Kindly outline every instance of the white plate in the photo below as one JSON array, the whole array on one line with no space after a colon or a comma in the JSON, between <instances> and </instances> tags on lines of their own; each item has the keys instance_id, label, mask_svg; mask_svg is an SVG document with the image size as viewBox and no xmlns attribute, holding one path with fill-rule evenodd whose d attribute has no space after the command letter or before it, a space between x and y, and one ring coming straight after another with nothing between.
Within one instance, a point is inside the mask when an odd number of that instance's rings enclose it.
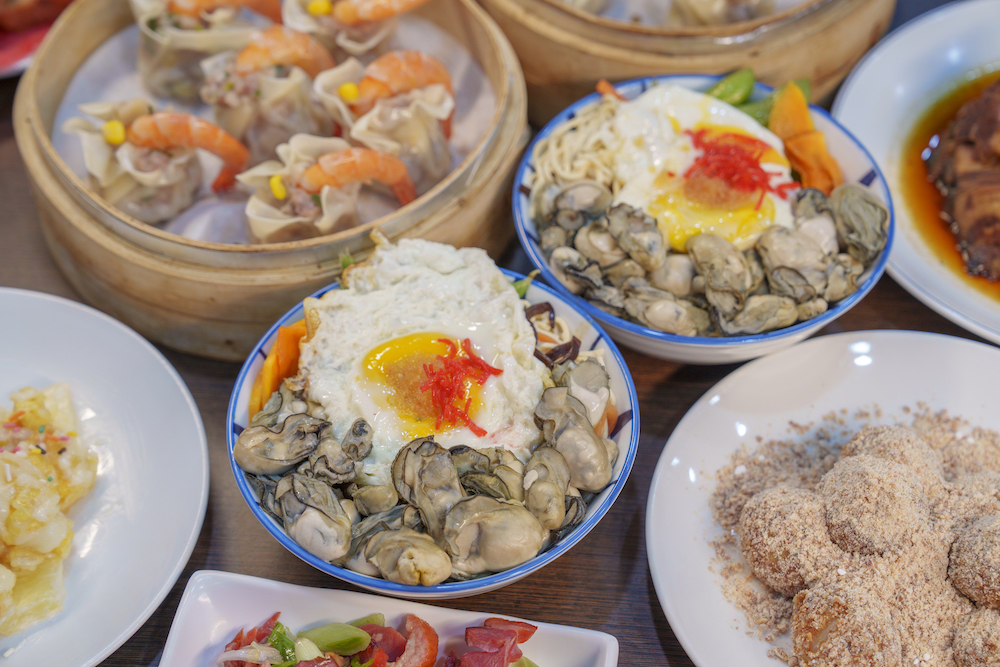
<instances>
[{"instance_id":1,"label":"white plate","mask_svg":"<svg viewBox=\"0 0 1000 667\"><path fill-rule=\"evenodd\" d=\"M881 407L883 423L908 421L901 408L924 402L934 411L945 409L983 427L1000 430L1000 412L996 408L995 379L1000 372L1000 349L970 340L920 332L888 331L862 331L819 337L747 364L727 376L694 404L670 436L656 467L647 504L646 536L649 562L655 589L671 627L694 663L700 667L776 667L782 663L766 656L770 645L749 634L745 617L723 597L717 575L708 569L715 553L707 542L723 534L713 522L708 502L715 483L714 474L742 444L755 449L758 436L765 441L789 435L789 422L817 424L833 410Z\"/></svg>"},{"instance_id":2,"label":"white plate","mask_svg":"<svg viewBox=\"0 0 1000 667\"><path fill-rule=\"evenodd\" d=\"M170 630L159 667L215 667L217 656L238 631L259 625L276 611L282 612L279 621L295 632L333 621L345 622L374 613L384 613L387 625L399 627L406 613L415 614L430 624L440 637L439 656L464 646L465 627L480 625L485 619L497 615L448 609L349 591L311 588L226 572L198 571L189 580ZM550 667L613 667L618 664L618 643L616 638L603 632L543 623L532 623L539 628L532 638L520 646L524 654L538 664Z\"/></svg>"},{"instance_id":3,"label":"white plate","mask_svg":"<svg viewBox=\"0 0 1000 667\"><path fill-rule=\"evenodd\" d=\"M905 139L922 113L966 74L981 67L1000 65L1000 42L997 38L997 27L1000 23L1000 2L993 0L972 0L952 3L922 15L896 30L878 44L855 69L843 85L833 107L833 116L847 127L868 149L879 165L889 185L896 208L897 235L890 255L887 269L891 276L913 295L938 313L966 329L1000 344L1000 304L963 283L961 279L939 262L915 229L899 185L900 156Z\"/></svg>"},{"instance_id":4,"label":"white plate","mask_svg":"<svg viewBox=\"0 0 1000 667\"><path fill-rule=\"evenodd\" d=\"M53 618L16 635L0 639L0 654L14 650L2 663L6 667L57 665L88 667L102 661L133 634L159 605L179 576L192 551L201 528L208 498L208 461L205 435L199 412L183 381L165 358L141 336L110 317L73 301L29 291L0 287L0 309L5 323L0 329L0 398L9 406L8 393L27 385L41 388L58 381L68 381L81 422L81 434L89 439L99 456L98 480L93 490L70 511L76 533L71 553L65 563L66 608Z\"/></svg>"}]
</instances>

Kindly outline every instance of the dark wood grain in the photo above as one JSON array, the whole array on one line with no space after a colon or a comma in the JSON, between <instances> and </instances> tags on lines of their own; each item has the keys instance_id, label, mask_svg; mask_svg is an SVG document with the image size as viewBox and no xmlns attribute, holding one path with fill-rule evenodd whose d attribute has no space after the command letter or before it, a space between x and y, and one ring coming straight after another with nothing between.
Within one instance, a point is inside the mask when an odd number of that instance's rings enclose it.
<instances>
[{"instance_id":1,"label":"dark wood grain","mask_svg":"<svg viewBox=\"0 0 1000 667\"><path fill-rule=\"evenodd\" d=\"M628 350L624 352L639 392L642 433L639 450L629 481L608 516L568 554L526 579L490 594L434 604L492 614L507 614L605 631L619 638L622 665L692 665L665 619L652 586L645 552L646 499L655 465L669 434L692 404L737 365L714 367L689 366L659 361ZM191 389L205 425L210 453L211 482L208 512L193 555L168 597L136 634L103 663L107 667L157 665L184 585L194 571L207 568L243 573L292 583L329 588L351 588L299 561L270 537L253 516L239 494L228 464L224 433L225 410L239 365L210 361L162 349ZM0 259L0 285L27 288L79 299L57 270L45 249L34 204L28 195L28 182L12 134L10 115L16 80L0 81ZM866 329L913 329L976 338L928 309L885 276L865 300L819 334ZM939 0L901 0L895 24L939 4ZM500 262L521 271L527 267L526 257L515 247ZM108 595L129 595L128 591L109 591Z\"/></svg>"}]
</instances>

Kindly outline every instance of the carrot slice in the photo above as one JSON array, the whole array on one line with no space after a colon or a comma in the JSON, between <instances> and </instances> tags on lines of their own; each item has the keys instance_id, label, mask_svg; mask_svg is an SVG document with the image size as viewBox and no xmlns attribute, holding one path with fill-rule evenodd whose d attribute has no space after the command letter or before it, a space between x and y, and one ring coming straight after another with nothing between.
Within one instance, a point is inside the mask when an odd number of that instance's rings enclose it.
<instances>
[{"instance_id":1,"label":"carrot slice","mask_svg":"<svg viewBox=\"0 0 1000 667\"><path fill-rule=\"evenodd\" d=\"M824 137L821 132L817 131L810 115L808 104L802 91L797 85L787 84L781 89L776 98L767 125L785 144L786 154L793 169L797 171L804 186L815 188L829 195L833 188L843 182L842 173L836 161L828 152Z\"/></svg>"},{"instance_id":2,"label":"carrot slice","mask_svg":"<svg viewBox=\"0 0 1000 667\"><path fill-rule=\"evenodd\" d=\"M283 380L297 374L300 351L300 342L306 334L306 324L303 319L287 327L279 327L278 334L252 387L248 408L251 419L263 406L274 392L278 390Z\"/></svg>"},{"instance_id":3,"label":"carrot slice","mask_svg":"<svg viewBox=\"0 0 1000 667\"><path fill-rule=\"evenodd\" d=\"M843 177L839 165L827 151L824 137L821 132L815 130L794 136L785 141L786 152L792 165L798 172L804 186L818 189L828 195L835 187L843 182Z\"/></svg>"},{"instance_id":4,"label":"carrot slice","mask_svg":"<svg viewBox=\"0 0 1000 667\"><path fill-rule=\"evenodd\" d=\"M768 128L778 136L783 139L814 130L815 126L810 115L808 104L802 91L796 84L786 84L779 92L774 102L768 121Z\"/></svg>"},{"instance_id":5,"label":"carrot slice","mask_svg":"<svg viewBox=\"0 0 1000 667\"><path fill-rule=\"evenodd\" d=\"M604 79L597 81L596 90L603 95L611 95L622 101L626 101L626 98L620 94L617 90L611 83Z\"/></svg>"}]
</instances>

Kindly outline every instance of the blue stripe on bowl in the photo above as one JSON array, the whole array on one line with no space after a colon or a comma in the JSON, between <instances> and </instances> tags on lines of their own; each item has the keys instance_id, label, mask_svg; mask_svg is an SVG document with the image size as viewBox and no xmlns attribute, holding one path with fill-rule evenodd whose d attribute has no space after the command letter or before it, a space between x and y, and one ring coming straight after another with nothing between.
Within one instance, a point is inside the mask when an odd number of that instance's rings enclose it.
<instances>
[{"instance_id":1,"label":"blue stripe on bowl","mask_svg":"<svg viewBox=\"0 0 1000 667\"><path fill-rule=\"evenodd\" d=\"M877 174L873 168L858 181L867 187L877 178Z\"/></svg>"},{"instance_id":2,"label":"blue stripe on bowl","mask_svg":"<svg viewBox=\"0 0 1000 667\"><path fill-rule=\"evenodd\" d=\"M568 290L553 274L539 247L534 222L530 217L526 204L515 197L512 204L516 232L523 248L533 265L540 270L542 279L557 292L562 299L598 322L644 338L680 345L707 348L737 347L795 336L805 329L820 329L852 307L871 290L885 271L895 233L895 225L891 223L886 243L886 248L869 268L865 279L856 292L840 301L820 316L776 331L753 335L722 337L686 337L654 330L604 312ZM677 83L697 90L705 89L722 77L690 74L681 74L629 80L615 85L617 90L625 97L633 97L660 83ZM577 101L555 116L536 135L524 153L515 175L515 183L522 182L530 163L536 143L550 134L554 128L574 116L579 108L599 101L600 95L594 92ZM849 139L863 154L871 165L875 178L885 185L885 180L870 153L843 125L822 108L810 106L810 110L823 116ZM773 91L772 87L757 82L752 99L760 99ZM894 221L894 208L891 196L886 186L884 200L889 212L890 221Z\"/></svg>"},{"instance_id":3,"label":"blue stripe on bowl","mask_svg":"<svg viewBox=\"0 0 1000 667\"><path fill-rule=\"evenodd\" d=\"M621 414L634 416L619 455L620 464L618 476L598 497L600 501L591 506L593 513L551 548L525 564L509 570L471 580L424 587L413 587L357 573L347 569L337 567L310 554L288 537L281 526L262 509L242 470L238 466L232 452L237 437L235 417L239 403L245 404L243 388L260 349L271 344L279 326L285 326L299 320L304 316L301 302L285 314L263 337L242 367L236 381L227 412L227 422L232 425L227 431L227 443L231 467L240 492L251 511L270 534L294 555L316 568L341 580L398 597L420 599L463 596L506 585L547 565L582 540L606 513L623 488L633 464L638 446L640 429L636 388L623 357L615 344L592 318L544 284L534 281L529 289L541 290L559 305L576 311L603 339L614 360L622 369L627 391L629 408ZM334 284L319 290L310 296L317 298L340 285ZM509 279L520 280L525 276L511 271L502 270ZM620 415L618 423L627 424Z\"/></svg>"}]
</instances>

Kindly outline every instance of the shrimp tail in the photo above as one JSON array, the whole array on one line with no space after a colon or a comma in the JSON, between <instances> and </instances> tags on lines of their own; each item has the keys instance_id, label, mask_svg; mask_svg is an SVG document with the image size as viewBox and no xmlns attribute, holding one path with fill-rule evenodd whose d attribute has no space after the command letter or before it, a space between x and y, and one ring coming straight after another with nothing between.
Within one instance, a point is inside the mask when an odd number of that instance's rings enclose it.
<instances>
[{"instance_id":1,"label":"shrimp tail","mask_svg":"<svg viewBox=\"0 0 1000 667\"><path fill-rule=\"evenodd\" d=\"M238 167L234 165L224 165L212 184L212 190L217 194L231 190L235 185L237 181L236 176L243 171L242 167Z\"/></svg>"},{"instance_id":2,"label":"shrimp tail","mask_svg":"<svg viewBox=\"0 0 1000 667\"><path fill-rule=\"evenodd\" d=\"M416 199L417 195L414 184L408 174L403 179L391 187L391 191L402 207Z\"/></svg>"}]
</instances>

